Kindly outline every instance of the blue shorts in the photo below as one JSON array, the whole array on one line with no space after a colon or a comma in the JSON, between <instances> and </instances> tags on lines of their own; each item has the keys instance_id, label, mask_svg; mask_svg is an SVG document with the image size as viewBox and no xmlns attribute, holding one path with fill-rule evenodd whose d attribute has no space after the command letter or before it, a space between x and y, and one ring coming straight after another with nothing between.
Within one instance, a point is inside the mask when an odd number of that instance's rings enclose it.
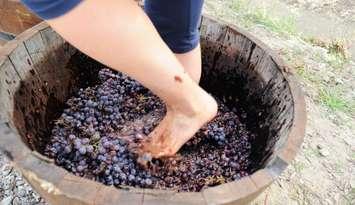
<instances>
[{"instance_id":1,"label":"blue shorts","mask_svg":"<svg viewBox=\"0 0 355 205\"><path fill-rule=\"evenodd\" d=\"M199 42L199 34L198 27L200 20L202 7L204 0L145 0L144 9L158 31L164 41L174 53L185 53L195 48ZM61 16L79 4L83 0L22 0L22 2L38 15L44 19L49 19Z\"/></svg>"},{"instance_id":2,"label":"blue shorts","mask_svg":"<svg viewBox=\"0 0 355 205\"><path fill-rule=\"evenodd\" d=\"M145 4L144 7L145 11L150 18L153 23L158 31L160 35L165 42L174 53L185 53L193 49L198 45L199 41L199 32L198 28L200 20L203 3L204 0L145 0Z\"/></svg>"}]
</instances>

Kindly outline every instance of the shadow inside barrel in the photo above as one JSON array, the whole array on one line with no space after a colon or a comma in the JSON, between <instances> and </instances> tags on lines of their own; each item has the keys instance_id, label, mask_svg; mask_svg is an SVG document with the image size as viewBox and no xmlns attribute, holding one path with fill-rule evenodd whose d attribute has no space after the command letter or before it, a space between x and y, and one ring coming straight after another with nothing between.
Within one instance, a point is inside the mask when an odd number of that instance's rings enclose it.
<instances>
[{"instance_id":1,"label":"shadow inside barrel","mask_svg":"<svg viewBox=\"0 0 355 205\"><path fill-rule=\"evenodd\" d=\"M229 48L220 43L202 39L201 43L203 60L203 68L201 86L209 92L218 97L225 100L230 108L237 107L236 111L242 111L248 115L240 117L255 136L251 141L252 147L250 171L251 173L265 166L266 162L279 146L286 140L293 118L293 103L287 82L275 62L269 57L261 56L257 61L269 61L265 63L252 64L251 60L258 57L253 55L254 50L258 49L254 43L248 57L243 57L239 50ZM31 71L27 77L21 83L20 87L15 94L14 101L15 108L14 113L14 124L25 142L31 149L42 153L49 140L54 123L66 106L65 102L80 89L97 84L98 71L105 66L77 51L66 65L60 65L49 57L39 65L34 65L35 70Z\"/></svg>"},{"instance_id":2,"label":"shadow inside barrel","mask_svg":"<svg viewBox=\"0 0 355 205\"><path fill-rule=\"evenodd\" d=\"M13 121L23 140L31 149L43 153L45 147L50 139L52 129L57 118L61 115L66 106L65 102L81 88L85 88L97 83L97 75L99 70L103 65L77 51L72 57L66 65L55 65L52 60L51 56L45 57L46 61L42 61L40 65L33 65L34 69L27 75L25 79L21 81L20 86L14 95L14 106Z\"/></svg>"},{"instance_id":3,"label":"shadow inside barrel","mask_svg":"<svg viewBox=\"0 0 355 205\"><path fill-rule=\"evenodd\" d=\"M203 70L201 81L201 86L211 93L223 99L227 99L227 103L230 108L237 107L236 111L241 110L246 112L248 116L241 116L242 121L247 124L248 130L257 137L251 139L252 151L250 158L251 163L250 168L250 174L265 166L271 155L276 152L278 147L283 145L287 138L293 119L293 102L288 84L275 62L270 57L253 55L253 52L257 49L257 45L251 44L250 54L241 54L240 50L230 48L218 42L213 42L202 38ZM270 62L260 63L262 58L267 58ZM250 61L252 57L261 59L254 60L255 64Z\"/></svg>"}]
</instances>

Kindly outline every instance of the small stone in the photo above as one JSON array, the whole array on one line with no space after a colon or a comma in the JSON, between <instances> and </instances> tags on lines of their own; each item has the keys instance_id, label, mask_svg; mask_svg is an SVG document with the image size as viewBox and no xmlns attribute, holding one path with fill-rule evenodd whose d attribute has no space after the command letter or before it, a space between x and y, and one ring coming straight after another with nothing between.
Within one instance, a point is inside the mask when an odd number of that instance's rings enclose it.
<instances>
[{"instance_id":1,"label":"small stone","mask_svg":"<svg viewBox=\"0 0 355 205\"><path fill-rule=\"evenodd\" d=\"M350 181L350 187L353 189L355 189L355 177L353 177Z\"/></svg>"},{"instance_id":2,"label":"small stone","mask_svg":"<svg viewBox=\"0 0 355 205\"><path fill-rule=\"evenodd\" d=\"M320 155L324 156L325 157L329 156L330 152L326 149L322 148L324 149L320 149L319 151Z\"/></svg>"},{"instance_id":3,"label":"small stone","mask_svg":"<svg viewBox=\"0 0 355 205\"><path fill-rule=\"evenodd\" d=\"M328 149L319 144L317 146L318 151L321 156L325 157L329 156L330 153Z\"/></svg>"},{"instance_id":4,"label":"small stone","mask_svg":"<svg viewBox=\"0 0 355 205\"><path fill-rule=\"evenodd\" d=\"M345 138L343 139L346 144L350 146L355 146L355 140L354 140L350 138Z\"/></svg>"},{"instance_id":5,"label":"small stone","mask_svg":"<svg viewBox=\"0 0 355 205\"><path fill-rule=\"evenodd\" d=\"M334 201L333 203L331 199L325 199L326 204L334 204Z\"/></svg>"},{"instance_id":6,"label":"small stone","mask_svg":"<svg viewBox=\"0 0 355 205\"><path fill-rule=\"evenodd\" d=\"M9 175L2 181L4 182L4 186L3 189L11 189L11 187L14 187L14 182L15 184L14 177L15 176Z\"/></svg>"},{"instance_id":7,"label":"small stone","mask_svg":"<svg viewBox=\"0 0 355 205\"><path fill-rule=\"evenodd\" d=\"M13 191L11 190L5 189L4 194L6 196L8 196L13 195Z\"/></svg>"},{"instance_id":8,"label":"small stone","mask_svg":"<svg viewBox=\"0 0 355 205\"><path fill-rule=\"evenodd\" d=\"M17 180L16 182L16 186L20 186L24 185L25 182L22 180Z\"/></svg>"},{"instance_id":9,"label":"small stone","mask_svg":"<svg viewBox=\"0 0 355 205\"><path fill-rule=\"evenodd\" d=\"M0 203L0 205L11 205L13 200L13 196L7 196L9 197L5 197Z\"/></svg>"},{"instance_id":10,"label":"small stone","mask_svg":"<svg viewBox=\"0 0 355 205\"><path fill-rule=\"evenodd\" d=\"M21 198L15 197L12 202L12 205L22 205L23 204L21 200L19 199Z\"/></svg>"},{"instance_id":11,"label":"small stone","mask_svg":"<svg viewBox=\"0 0 355 205\"><path fill-rule=\"evenodd\" d=\"M40 202L41 201L41 197L37 194L36 193L32 193L32 196L36 202Z\"/></svg>"},{"instance_id":12,"label":"small stone","mask_svg":"<svg viewBox=\"0 0 355 205\"><path fill-rule=\"evenodd\" d=\"M342 84L340 85L344 84L344 81L343 80L339 78L335 78L336 85L337 84Z\"/></svg>"},{"instance_id":13,"label":"small stone","mask_svg":"<svg viewBox=\"0 0 355 205\"><path fill-rule=\"evenodd\" d=\"M20 197L24 197L26 194L26 190L25 192L24 188L20 187L18 187L17 195Z\"/></svg>"},{"instance_id":14,"label":"small stone","mask_svg":"<svg viewBox=\"0 0 355 205\"><path fill-rule=\"evenodd\" d=\"M11 173L12 169L13 169L12 166L8 165L6 165L2 167L0 171L2 175L2 176L6 176Z\"/></svg>"}]
</instances>

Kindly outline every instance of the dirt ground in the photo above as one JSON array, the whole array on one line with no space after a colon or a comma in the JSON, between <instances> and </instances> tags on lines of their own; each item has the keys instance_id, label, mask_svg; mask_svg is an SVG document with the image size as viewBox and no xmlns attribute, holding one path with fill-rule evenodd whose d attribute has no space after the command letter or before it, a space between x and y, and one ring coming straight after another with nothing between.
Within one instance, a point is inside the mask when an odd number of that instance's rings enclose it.
<instances>
[{"instance_id":1,"label":"dirt ground","mask_svg":"<svg viewBox=\"0 0 355 205\"><path fill-rule=\"evenodd\" d=\"M351 50L355 45L355 2L351 0L293 0L281 1L271 0L229 1L207 0L205 10L212 15L245 28L278 52L291 67L298 76L306 96L308 119L306 135L301 150L297 157L280 178L257 199L252 204L258 205L263 204L281 205L288 204L355 204L355 122L354 118L355 84L355 70L354 55Z\"/></svg>"},{"instance_id":2,"label":"dirt ground","mask_svg":"<svg viewBox=\"0 0 355 205\"><path fill-rule=\"evenodd\" d=\"M346 205L355 204L355 62L355 1L349 0L206 0L205 12L216 17L244 28L259 38L280 54L298 76L306 96L308 116L307 130L304 142L298 156L278 180L252 203L256 205L265 204L275 205L318 204L332 204ZM21 177L17 172L12 169L6 161L0 155L0 181L11 180L11 186L0 183L0 205L11 204L41 204L45 203L40 198Z\"/></svg>"}]
</instances>

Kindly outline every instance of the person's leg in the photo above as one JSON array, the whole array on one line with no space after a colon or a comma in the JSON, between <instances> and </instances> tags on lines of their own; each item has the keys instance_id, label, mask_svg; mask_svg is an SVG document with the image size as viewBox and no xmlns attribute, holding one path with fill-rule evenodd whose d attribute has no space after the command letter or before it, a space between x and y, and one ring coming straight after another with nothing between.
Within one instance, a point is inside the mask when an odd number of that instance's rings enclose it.
<instances>
[{"instance_id":1,"label":"person's leg","mask_svg":"<svg viewBox=\"0 0 355 205\"><path fill-rule=\"evenodd\" d=\"M175 52L175 55L179 61L183 66L185 70L195 82L199 83L201 76L202 69L201 60L201 52L200 45L197 46L197 47L192 50L185 53L180 54L176 54Z\"/></svg>"},{"instance_id":2,"label":"person's leg","mask_svg":"<svg viewBox=\"0 0 355 205\"><path fill-rule=\"evenodd\" d=\"M203 0L173 0L169 1L163 0L145 0L145 11L148 15L164 41L175 54L175 55L186 71L195 82L199 82L201 74L201 53L199 43L199 34L198 27L200 22L203 3Z\"/></svg>"},{"instance_id":3,"label":"person's leg","mask_svg":"<svg viewBox=\"0 0 355 205\"><path fill-rule=\"evenodd\" d=\"M164 43L143 11L131 0L104 0L85 1L63 16L47 21L60 35L80 50L88 55L112 68L122 72L137 80L161 98L167 105L167 113L164 119L150 135L151 141L144 146L144 150L151 153L155 157L167 156L175 154L185 142L191 138L203 125L214 117L217 111L217 105L214 99L193 81L171 51Z\"/></svg>"}]
</instances>

